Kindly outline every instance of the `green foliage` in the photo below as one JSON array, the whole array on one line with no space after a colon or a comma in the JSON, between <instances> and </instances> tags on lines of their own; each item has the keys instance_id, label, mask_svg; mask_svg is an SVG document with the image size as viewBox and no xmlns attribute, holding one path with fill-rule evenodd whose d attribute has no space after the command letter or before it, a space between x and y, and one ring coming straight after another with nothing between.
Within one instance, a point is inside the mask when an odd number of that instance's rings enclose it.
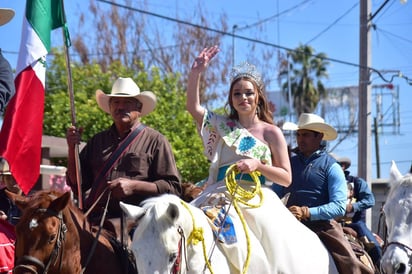
<instances>
[{"instance_id":1,"label":"green foliage","mask_svg":"<svg viewBox=\"0 0 412 274\"><path fill-rule=\"evenodd\" d=\"M203 148L200 137L198 136L194 121L186 110L185 105L185 92L179 84L179 77L175 75L162 76L158 69L154 68L149 72L131 70L125 67L118 62L114 62L103 72L100 66L96 63L82 64L75 62L71 64L72 81L74 96L76 126L85 128L82 137L85 142L97 133L109 127L112 123L111 117L99 108L95 99L95 89L100 89L107 93L111 90L112 83L120 76L133 78L142 90L151 90L156 94L158 101L155 111L142 118L142 122L164 134L171 143L178 167L184 182L197 182L206 177L208 173L208 163L203 153ZM47 73L46 99L43 130L45 135L60 137L65 137L66 128L72 124L72 118L68 88L65 58L63 53L55 50L55 54Z\"/></svg>"}]
</instances>

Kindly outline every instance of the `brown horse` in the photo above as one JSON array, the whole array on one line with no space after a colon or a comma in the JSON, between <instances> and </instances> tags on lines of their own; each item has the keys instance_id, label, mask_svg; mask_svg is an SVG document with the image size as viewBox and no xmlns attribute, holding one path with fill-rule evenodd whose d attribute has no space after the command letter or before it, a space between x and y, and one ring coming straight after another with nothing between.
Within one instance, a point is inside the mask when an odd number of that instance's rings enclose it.
<instances>
[{"instance_id":1,"label":"brown horse","mask_svg":"<svg viewBox=\"0 0 412 274\"><path fill-rule=\"evenodd\" d=\"M69 191L64 194L52 191L38 191L33 196L25 197L10 193L7 194L23 212L16 227L15 265L14 274L26 273L31 274L46 273L50 274L99 273L137 273L129 268L127 252L122 252L123 248L114 248L111 242L115 242L107 231L101 229L101 233L97 233L98 229L92 227L83 213L73 204Z\"/></svg>"}]
</instances>

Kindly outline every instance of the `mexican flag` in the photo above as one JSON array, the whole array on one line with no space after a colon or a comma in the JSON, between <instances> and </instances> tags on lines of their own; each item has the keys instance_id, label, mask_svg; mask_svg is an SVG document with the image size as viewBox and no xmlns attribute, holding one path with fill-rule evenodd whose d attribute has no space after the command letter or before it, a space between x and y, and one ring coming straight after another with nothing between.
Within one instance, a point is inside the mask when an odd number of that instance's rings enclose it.
<instances>
[{"instance_id":1,"label":"mexican flag","mask_svg":"<svg viewBox=\"0 0 412 274\"><path fill-rule=\"evenodd\" d=\"M45 90L46 58L51 46L51 30L64 26L68 35L63 8L63 0L27 0L25 15L23 19L22 35L15 79L16 93L9 103L7 107L0 135L0 155L8 161L11 172L17 182L26 195L37 182L40 172L42 134Z\"/></svg>"}]
</instances>

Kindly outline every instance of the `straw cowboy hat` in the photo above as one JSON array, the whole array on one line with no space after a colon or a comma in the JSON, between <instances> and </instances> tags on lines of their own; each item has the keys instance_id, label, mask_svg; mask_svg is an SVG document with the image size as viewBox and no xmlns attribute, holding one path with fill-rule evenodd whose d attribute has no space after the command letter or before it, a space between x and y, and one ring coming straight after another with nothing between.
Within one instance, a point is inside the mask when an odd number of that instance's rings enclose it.
<instances>
[{"instance_id":1,"label":"straw cowboy hat","mask_svg":"<svg viewBox=\"0 0 412 274\"><path fill-rule=\"evenodd\" d=\"M11 175L11 174L8 162L3 158L0 158L0 174L3 175Z\"/></svg>"},{"instance_id":2,"label":"straw cowboy hat","mask_svg":"<svg viewBox=\"0 0 412 274\"><path fill-rule=\"evenodd\" d=\"M14 10L5 8L0 8L0 26L5 24L9 22L14 16L15 14Z\"/></svg>"},{"instance_id":3,"label":"straw cowboy hat","mask_svg":"<svg viewBox=\"0 0 412 274\"><path fill-rule=\"evenodd\" d=\"M100 108L104 111L110 114L109 103L109 99L112 97L130 97L138 99L142 104L141 114L142 116L146 115L154 110L157 101L156 97L154 93L150 91L146 91L140 92L140 89L134 81L130 78L125 78L119 77L114 83L110 94L106 94L100 89L96 90L96 100Z\"/></svg>"},{"instance_id":4,"label":"straw cowboy hat","mask_svg":"<svg viewBox=\"0 0 412 274\"><path fill-rule=\"evenodd\" d=\"M340 164L344 164L345 165L345 169L349 168L351 164L351 162L350 158L346 157L336 157L336 161Z\"/></svg>"},{"instance_id":5,"label":"straw cowboy hat","mask_svg":"<svg viewBox=\"0 0 412 274\"><path fill-rule=\"evenodd\" d=\"M324 121L324 119L314 114L308 113L302 113L299 118L297 126L297 130L304 129L313 131L323 133L323 140L333 140L337 138L337 133L335 129Z\"/></svg>"}]
</instances>

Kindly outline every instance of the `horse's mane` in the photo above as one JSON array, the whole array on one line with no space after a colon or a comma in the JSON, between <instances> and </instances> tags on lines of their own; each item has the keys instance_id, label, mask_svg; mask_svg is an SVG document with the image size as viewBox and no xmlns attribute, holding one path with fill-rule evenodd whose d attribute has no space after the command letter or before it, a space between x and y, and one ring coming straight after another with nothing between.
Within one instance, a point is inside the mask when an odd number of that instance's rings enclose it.
<instances>
[{"instance_id":1,"label":"horse's mane","mask_svg":"<svg viewBox=\"0 0 412 274\"><path fill-rule=\"evenodd\" d=\"M27 197L30 201L27 208L38 208L42 203L47 202L51 202L58 197L59 197L63 194L62 193L52 190L40 190L32 193L28 196Z\"/></svg>"},{"instance_id":2,"label":"horse's mane","mask_svg":"<svg viewBox=\"0 0 412 274\"><path fill-rule=\"evenodd\" d=\"M34 192L28 196L26 197L30 200L28 204L27 209L36 209L42 206L43 203L50 203L57 198L63 195L65 193L54 190L40 190ZM76 206L72 200L73 199L70 199L68 205L67 205L70 210L71 211L76 213L77 214L83 215L82 211Z\"/></svg>"},{"instance_id":3,"label":"horse's mane","mask_svg":"<svg viewBox=\"0 0 412 274\"><path fill-rule=\"evenodd\" d=\"M171 194L169 195L162 195L158 196L150 197L141 202L140 206L145 207L145 208L157 203L160 201L163 201L163 203L180 203L180 201L182 201L178 196Z\"/></svg>"},{"instance_id":4,"label":"horse's mane","mask_svg":"<svg viewBox=\"0 0 412 274\"><path fill-rule=\"evenodd\" d=\"M151 216L147 218L142 218L139 222L140 229L149 225L149 222L156 222L157 228L161 231L163 231L169 227L170 227L170 220L166 217L171 215L166 213L172 203L177 206L178 215L178 219L182 218L183 214L182 213L188 211L181 203L186 203L186 205L190 207L190 211L195 215L193 217L197 216L200 211L201 210L197 208L188 204L184 201L179 197L173 194L163 194L163 195L152 197L145 200L139 205L146 210L145 216ZM200 216L203 218L207 217L202 213Z\"/></svg>"},{"instance_id":5,"label":"horse's mane","mask_svg":"<svg viewBox=\"0 0 412 274\"><path fill-rule=\"evenodd\" d=\"M401 185L412 186L412 174L410 173L408 173L404 176L403 176L400 182Z\"/></svg>"},{"instance_id":6,"label":"horse's mane","mask_svg":"<svg viewBox=\"0 0 412 274\"><path fill-rule=\"evenodd\" d=\"M403 176L399 179L397 181L392 178L390 179L392 180L389 194L388 193L388 197L391 197L394 192L400 187L402 186L407 187L412 187L412 175L411 173L407 173L407 174Z\"/></svg>"}]
</instances>

